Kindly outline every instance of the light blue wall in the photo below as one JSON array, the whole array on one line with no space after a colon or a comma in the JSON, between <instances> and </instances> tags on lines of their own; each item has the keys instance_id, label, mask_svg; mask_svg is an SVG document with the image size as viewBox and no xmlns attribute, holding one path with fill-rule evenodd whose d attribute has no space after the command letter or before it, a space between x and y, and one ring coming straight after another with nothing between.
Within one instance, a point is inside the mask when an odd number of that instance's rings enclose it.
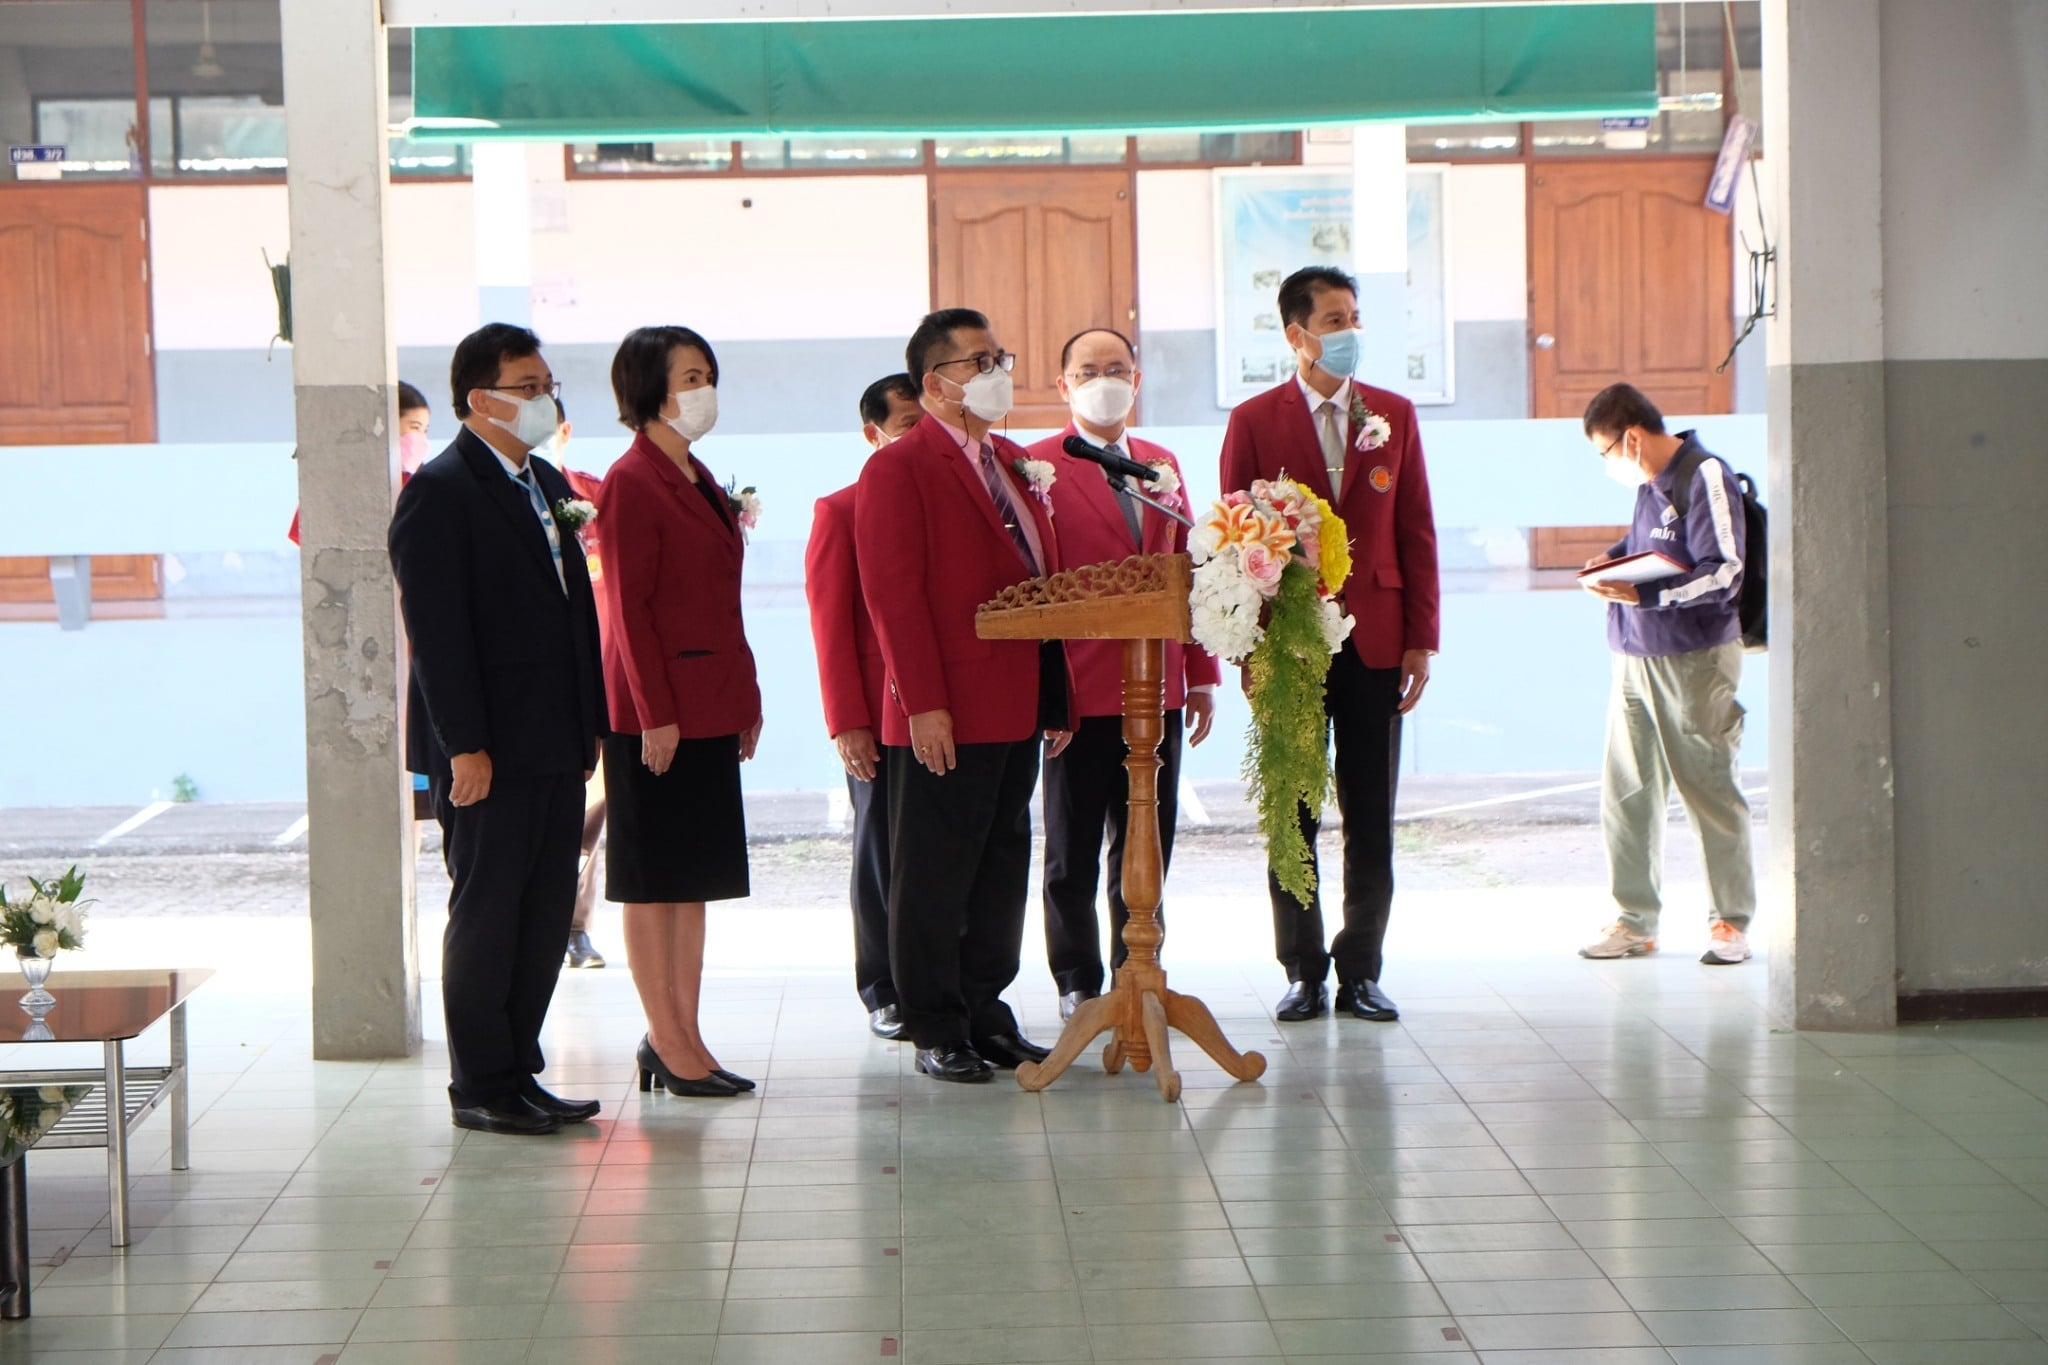
<instances>
[{"instance_id":1,"label":"light blue wall","mask_svg":"<svg viewBox=\"0 0 2048 1365\"><path fill-rule=\"evenodd\" d=\"M300 621L295 598L192 593L158 621L101 621L69 634L48 623L0 623L0 646L18 665L0 670L0 714L12 718L0 755L0 806L143 803L188 773L206 800L294 800L304 795ZM1573 422L1424 422L1441 541L1447 550L1506 545L1499 569L1448 574L1443 609L1443 650L1429 696L1408 729L1408 772L1586 770L1598 763L1608 661L1599 606L1575 590L1530 590L1513 557L1518 527L1625 521L1629 494L1604 480ZM48 507L50 515L0 528L0 553L111 551L146 542L192 562L191 578L217 575L228 592L272 591L296 556L281 540L295 497L295 469L285 445L0 448L0 505ZM768 718L759 758L745 774L752 789L827 788L838 774L820 719L816 673L801 589L801 552L815 498L855 478L864 450L853 437L715 435L702 444L711 468L761 488L766 512L748 559L748 628L760 662ZM1213 497L1220 427L1146 428L1183 458L1194 498ZM1240 698L1228 691L1218 733L1187 765L1196 777L1235 776L1246 715ZM1724 416L1698 422L1707 443L1753 473L1762 471L1763 420ZM1760 766L1764 752L1764 661L1754 658L1742 695L1753 710L1748 751ZM615 444L588 440L571 453L578 466L599 469L616 453ZM80 739L114 726L122 738L80 761Z\"/></svg>"}]
</instances>

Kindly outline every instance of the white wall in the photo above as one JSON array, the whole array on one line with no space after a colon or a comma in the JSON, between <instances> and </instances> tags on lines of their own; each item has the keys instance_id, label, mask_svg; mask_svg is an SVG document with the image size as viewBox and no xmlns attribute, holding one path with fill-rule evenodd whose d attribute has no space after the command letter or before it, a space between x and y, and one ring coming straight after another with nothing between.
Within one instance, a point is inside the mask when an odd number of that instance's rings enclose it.
<instances>
[{"instance_id":1,"label":"white wall","mask_svg":"<svg viewBox=\"0 0 2048 1365\"><path fill-rule=\"evenodd\" d=\"M287 259L289 227L285 186L154 186L150 192L155 345L159 351L263 348L276 330L276 309L263 253L274 263ZM470 222L472 193L466 183L395 184L389 200L396 339L399 345L448 345L477 326L477 289Z\"/></svg>"},{"instance_id":2,"label":"white wall","mask_svg":"<svg viewBox=\"0 0 2048 1365\"><path fill-rule=\"evenodd\" d=\"M1451 283L1451 321L1525 320L1527 311L1526 183L1522 165L1456 164L1450 168L1446 190Z\"/></svg>"},{"instance_id":3,"label":"white wall","mask_svg":"<svg viewBox=\"0 0 2048 1365\"><path fill-rule=\"evenodd\" d=\"M928 307L930 273L925 180L917 175L687 181L566 181L567 230L537 231L534 238L535 328L552 343L613 342L630 329L667 317L725 341L796 338L827 339L907 336Z\"/></svg>"}]
</instances>

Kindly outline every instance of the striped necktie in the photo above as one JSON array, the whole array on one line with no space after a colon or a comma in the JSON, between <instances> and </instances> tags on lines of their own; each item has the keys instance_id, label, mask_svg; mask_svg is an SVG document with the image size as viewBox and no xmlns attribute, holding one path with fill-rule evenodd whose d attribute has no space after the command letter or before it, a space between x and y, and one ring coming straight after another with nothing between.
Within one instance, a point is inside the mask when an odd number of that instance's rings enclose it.
<instances>
[{"instance_id":1,"label":"striped necktie","mask_svg":"<svg viewBox=\"0 0 2048 1365\"><path fill-rule=\"evenodd\" d=\"M1007 482L1001 474L992 445L983 442L979 451L979 465L983 480L1001 520L1030 573L1035 577L1043 573L1028 537L1022 528L1019 511L1009 493Z\"/></svg>"},{"instance_id":2,"label":"striped necktie","mask_svg":"<svg viewBox=\"0 0 2048 1365\"><path fill-rule=\"evenodd\" d=\"M1104 470L1113 490L1134 545L1142 549L1143 533L1140 507L1133 495L1131 486L1126 477ZM1125 453L1117 442L1110 442L1102 448L1113 456L1124 457Z\"/></svg>"}]
</instances>

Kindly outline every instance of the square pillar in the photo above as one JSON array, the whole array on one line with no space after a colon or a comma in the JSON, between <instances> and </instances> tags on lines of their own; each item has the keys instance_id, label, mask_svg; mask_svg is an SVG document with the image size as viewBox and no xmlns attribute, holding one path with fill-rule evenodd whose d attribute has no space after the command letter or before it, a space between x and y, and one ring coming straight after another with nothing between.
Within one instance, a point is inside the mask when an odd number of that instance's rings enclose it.
<instances>
[{"instance_id":1,"label":"square pillar","mask_svg":"<svg viewBox=\"0 0 2048 1365\"><path fill-rule=\"evenodd\" d=\"M1353 267L1359 283L1361 346L1357 379L1398 393L1407 389L1407 288L1408 252L1407 171L1405 125L1396 122L1358 125L1352 131L1351 156L1353 183Z\"/></svg>"},{"instance_id":2,"label":"square pillar","mask_svg":"<svg viewBox=\"0 0 2048 1365\"><path fill-rule=\"evenodd\" d=\"M1896 1023L1898 907L1894 847L1890 561L1885 397L1879 0L1763 0L1767 215L1778 253L1775 318L1768 323L1771 626L1771 892L1760 912L1759 929L1769 943L1771 1009L1800 1028L1885 1029Z\"/></svg>"},{"instance_id":3,"label":"square pillar","mask_svg":"<svg viewBox=\"0 0 2048 1365\"><path fill-rule=\"evenodd\" d=\"M281 0L294 334L293 354L301 512L314 1056L321 1059L401 1058L417 1050L421 1036L410 783L399 724L404 642L385 538L398 481L395 356L388 265L387 39L378 0Z\"/></svg>"}]
</instances>

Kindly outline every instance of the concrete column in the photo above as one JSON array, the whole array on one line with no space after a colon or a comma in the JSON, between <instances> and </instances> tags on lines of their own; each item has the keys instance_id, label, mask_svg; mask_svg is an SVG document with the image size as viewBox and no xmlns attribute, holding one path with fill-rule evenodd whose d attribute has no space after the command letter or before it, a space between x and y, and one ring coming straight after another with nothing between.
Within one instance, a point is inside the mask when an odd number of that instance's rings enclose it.
<instances>
[{"instance_id":1,"label":"concrete column","mask_svg":"<svg viewBox=\"0 0 2048 1365\"><path fill-rule=\"evenodd\" d=\"M1777 314L1768 331L1771 620L1771 891L1758 923L1770 946L1770 998L1774 1012L1804 1028L1884 1028L1896 1022L1897 902L1894 850L1890 565L1885 394L1879 0L1763 0L1767 211L1777 251Z\"/></svg>"},{"instance_id":2,"label":"concrete column","mask_svg":"<svg viewBox=\"0 0 2048 1365\"><path fill-rule=\"evenodd\" d=\"M315 1058L356 1059L406 1056L417 1049L421 1035L410 788L398 723L403 636L385 544L399 470L395 436L395 355L388 270L387 53L379 0L282 0L294 329L293 355L300 477Z\"/></svg>"},{"instance_id":3,"label":"concrete column","mask_svg":"<svg viewBox=\"0 0 2048 1365\"><path fill-rule=\"evenodd\" d=\"M1407 173L1405 125L1378 123L1355 126L1351 145L1353 184L1353 263L1358 278L1362 336L1358 379L1399 393L1406 388L1407 320Z\"/></svg>"},{"instance_id":4,"label":"concrete column","mask_svg":"<svg viewBox=\"0 0 2048 1365\"><path fill-rule=\"evenodd\" d=\"M474 233L480 319L485 323L500 322L530 327L532 270L531 197L527 145L514 142L483 142L472 145L471 153Z\"/></svg>"}]
</instances>

